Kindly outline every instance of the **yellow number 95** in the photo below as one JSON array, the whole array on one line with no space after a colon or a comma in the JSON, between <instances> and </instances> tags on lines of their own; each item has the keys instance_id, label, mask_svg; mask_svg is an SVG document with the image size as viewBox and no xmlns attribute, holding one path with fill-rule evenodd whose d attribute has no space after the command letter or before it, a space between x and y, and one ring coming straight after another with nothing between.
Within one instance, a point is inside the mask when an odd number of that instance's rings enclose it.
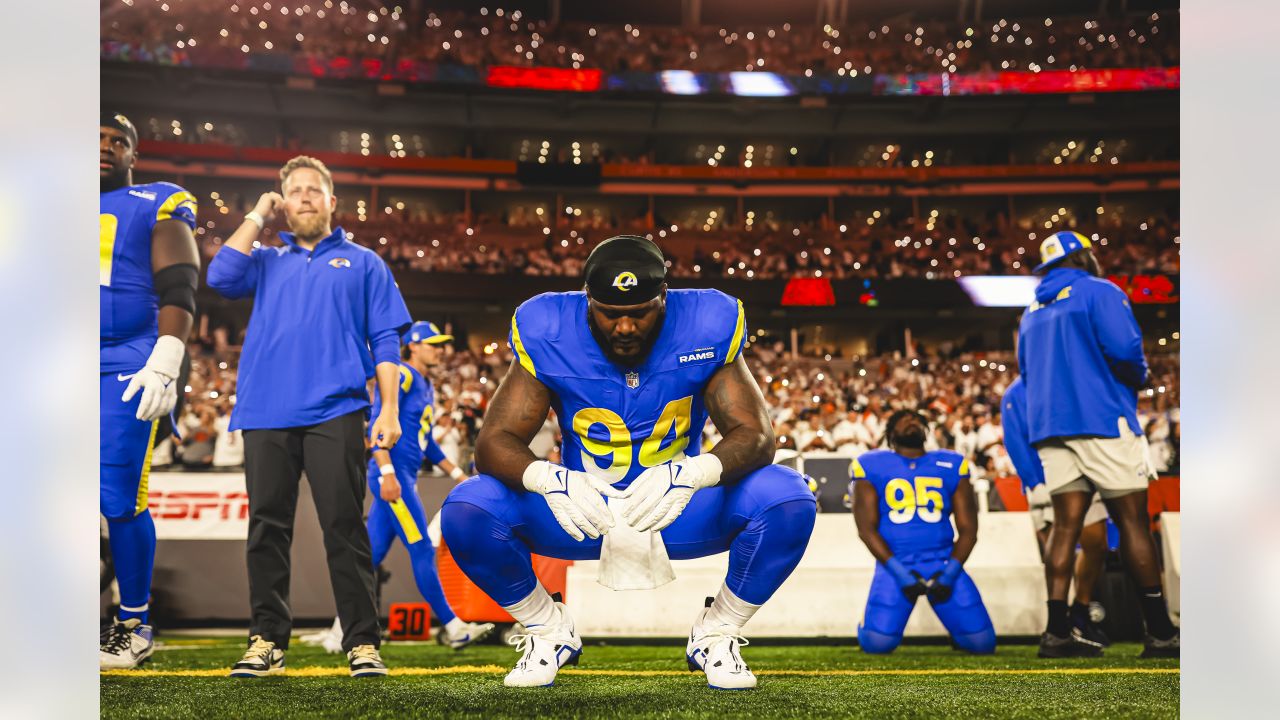
<instances>
[{"instance_id":1,"label":"yellow number 95","mask_svg":"<svg viewBox=\"0 0 1280 720\"><path fill-rule=\"evenodd\" d=\"M887 483L885 489L885 500L890 509L888 517L894 524L902 524L908 522L917 515L925 522L934 523L941 521L944 500L940 491L943 485L942 477L915 477L914 485L904 478L896 478Z\"/></svg>"}]
</instances>

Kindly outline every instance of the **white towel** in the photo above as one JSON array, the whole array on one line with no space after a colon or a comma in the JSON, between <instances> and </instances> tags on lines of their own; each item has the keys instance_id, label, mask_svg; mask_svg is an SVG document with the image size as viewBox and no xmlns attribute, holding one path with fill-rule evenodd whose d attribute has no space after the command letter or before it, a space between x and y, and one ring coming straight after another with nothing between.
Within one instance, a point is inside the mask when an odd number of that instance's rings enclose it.
<instances>
[{"instance_id":1,"label":"white towel","mask_svg":"<svg viewBox=\"0 0 1280 720\"><path fill-rule=\"evenodd\" d=\"M646 590L656 588L675 580L675 575L660 532L640 532L626 523L621 515L631 501L627 499L608 498L608 505L614 517L615 523L608 533L604 535L601 552L598 581L602 586L615 590Z\"/></svg>"}]
</instances>

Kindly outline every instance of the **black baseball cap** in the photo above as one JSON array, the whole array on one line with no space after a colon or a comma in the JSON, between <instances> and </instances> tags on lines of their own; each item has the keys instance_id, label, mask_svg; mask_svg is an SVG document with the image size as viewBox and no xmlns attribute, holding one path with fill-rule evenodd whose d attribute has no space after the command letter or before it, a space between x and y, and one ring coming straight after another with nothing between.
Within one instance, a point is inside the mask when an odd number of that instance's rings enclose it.
<instances>
[{"instance_id":1,"label":"black baseball cap","mask_svg":"<svg viewBox=\"0 0 1280 720\"><path fill-rule=\"evenodd\" d=\"M112 127L123 132L129 137L131 147L136 148L138 141L138 134L135 126L128 118L121 113L105 112L101 112L100 127Z\"/></svg>"},{"instance_id":2,"label":"black baseball cap","mask_svg":"<svg viewBox=\"0 0 1280 720\"><path fill-rule=\"evenodd\" d=\"M666 264L662 252L654 242L643 237L632 235L621 235L607 239L595 247L588 257L584 266L584 284L589 297L604 304L625 306L643 304L657 297L666 277Z\"/></svg>"}]
</instances>

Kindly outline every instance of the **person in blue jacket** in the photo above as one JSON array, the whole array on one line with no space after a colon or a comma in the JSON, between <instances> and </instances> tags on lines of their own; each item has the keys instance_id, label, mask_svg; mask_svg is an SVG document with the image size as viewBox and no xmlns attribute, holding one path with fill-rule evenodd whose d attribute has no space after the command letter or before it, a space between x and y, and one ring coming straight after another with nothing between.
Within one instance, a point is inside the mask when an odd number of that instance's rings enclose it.
<instances>
[{"instance_id":1,"label":"person in blue jacket","mask_svg":"<svg viewBox=\"0 0 1280 720\"><path fill-rule=\"evenodd\" d=\"M1098 656L1103 649L1073 632L1067 602L1075 549L1092 495L1098 491L1119 531L1122 556L1139 586L1147 635L1143 657L1178 657L1180 650L1180 634L1170 620L1162 590L1158 561L1147 514L1147 491L1150 475L1137 411L1137 391L1148 379L1140 329L1124 292L1103 277L1089 239L1071 230L1050 235L1041 245L1041 264L1034 270L1045 275L1019 325L1018 360L1026 388L1028 438L1036 447L1053 504L1055 521L1045 558L1049 618L1040 645L1040 657Z\"/></svg>"},{"instance_id":2,"label":"person in blue jacket","mask_svg":"<svg viewBox=\"0 0 1280 720\"><path fill-rule=\"evenodd\" d=\"M380 638L369 537L362 518L365 489L365 412L370 403L366 383L376 375L381 412L373 418L369 433L377 448L392 449L399 438L400 339L412 321L389 267L374 251L353 242L343 228L330 225L337 204L330 172L319 160L299 155L280 169L281 193L266 192L208 265L208 285L229 299L253 296L253 307L242 352L230 430L244 430L246 486L249 502L249 525L246 551L252 616L248 652L232 669L232 677L261 677L282 672L293 623L289 606L290 548L301 472L305 470L322 528L331 581L352 676L363 677L388 674L379 652ZM292 232L279 233L284 245L254 247L267 221L282 213Z\"/></svg>"}]
</instances>

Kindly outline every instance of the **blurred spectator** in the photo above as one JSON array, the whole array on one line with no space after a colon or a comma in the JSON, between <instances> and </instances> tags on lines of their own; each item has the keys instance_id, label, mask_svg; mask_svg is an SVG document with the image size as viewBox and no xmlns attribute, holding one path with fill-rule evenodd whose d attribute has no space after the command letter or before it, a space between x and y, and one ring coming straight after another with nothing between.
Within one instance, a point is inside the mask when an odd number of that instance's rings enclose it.
<instances>
[{"instance_id":1,"label":"blurred spectator","mask_svg":"<svg viewBox=\"0 0 1280 720\"><path fill-rule=\"evenodd\" d=\"M641 219L621 223L615 218L561 226L513 227L479 218L468 224L460 214L417 222L402 212L369 216L338 215L338 221L353 234L354 241L377 250L395 271L577 276L590 249L600 240L624 232L651 235L662 246L671 264L670 275L677 278L775 279L802 276L834 279L918 277L946 280L965 275L1030 275L1036 254L1043 235L1028 224L1009 226L976 217L955 216L869 223L856 217L843 226L823 228L810 223L778 224L775 229L744 228L725 223L709 231L658 221L658 230ZM1176 274L1180 272L1180 224L1177 219L1149 216L1127 221L1112 217L1094 223L1076 222L1061 225L1093 237L1099 246L1097 256L1108 275ZM226 214L201 215L197 234L203 253L210 258L233 229Z\"/></svg>"}]
</instances>

